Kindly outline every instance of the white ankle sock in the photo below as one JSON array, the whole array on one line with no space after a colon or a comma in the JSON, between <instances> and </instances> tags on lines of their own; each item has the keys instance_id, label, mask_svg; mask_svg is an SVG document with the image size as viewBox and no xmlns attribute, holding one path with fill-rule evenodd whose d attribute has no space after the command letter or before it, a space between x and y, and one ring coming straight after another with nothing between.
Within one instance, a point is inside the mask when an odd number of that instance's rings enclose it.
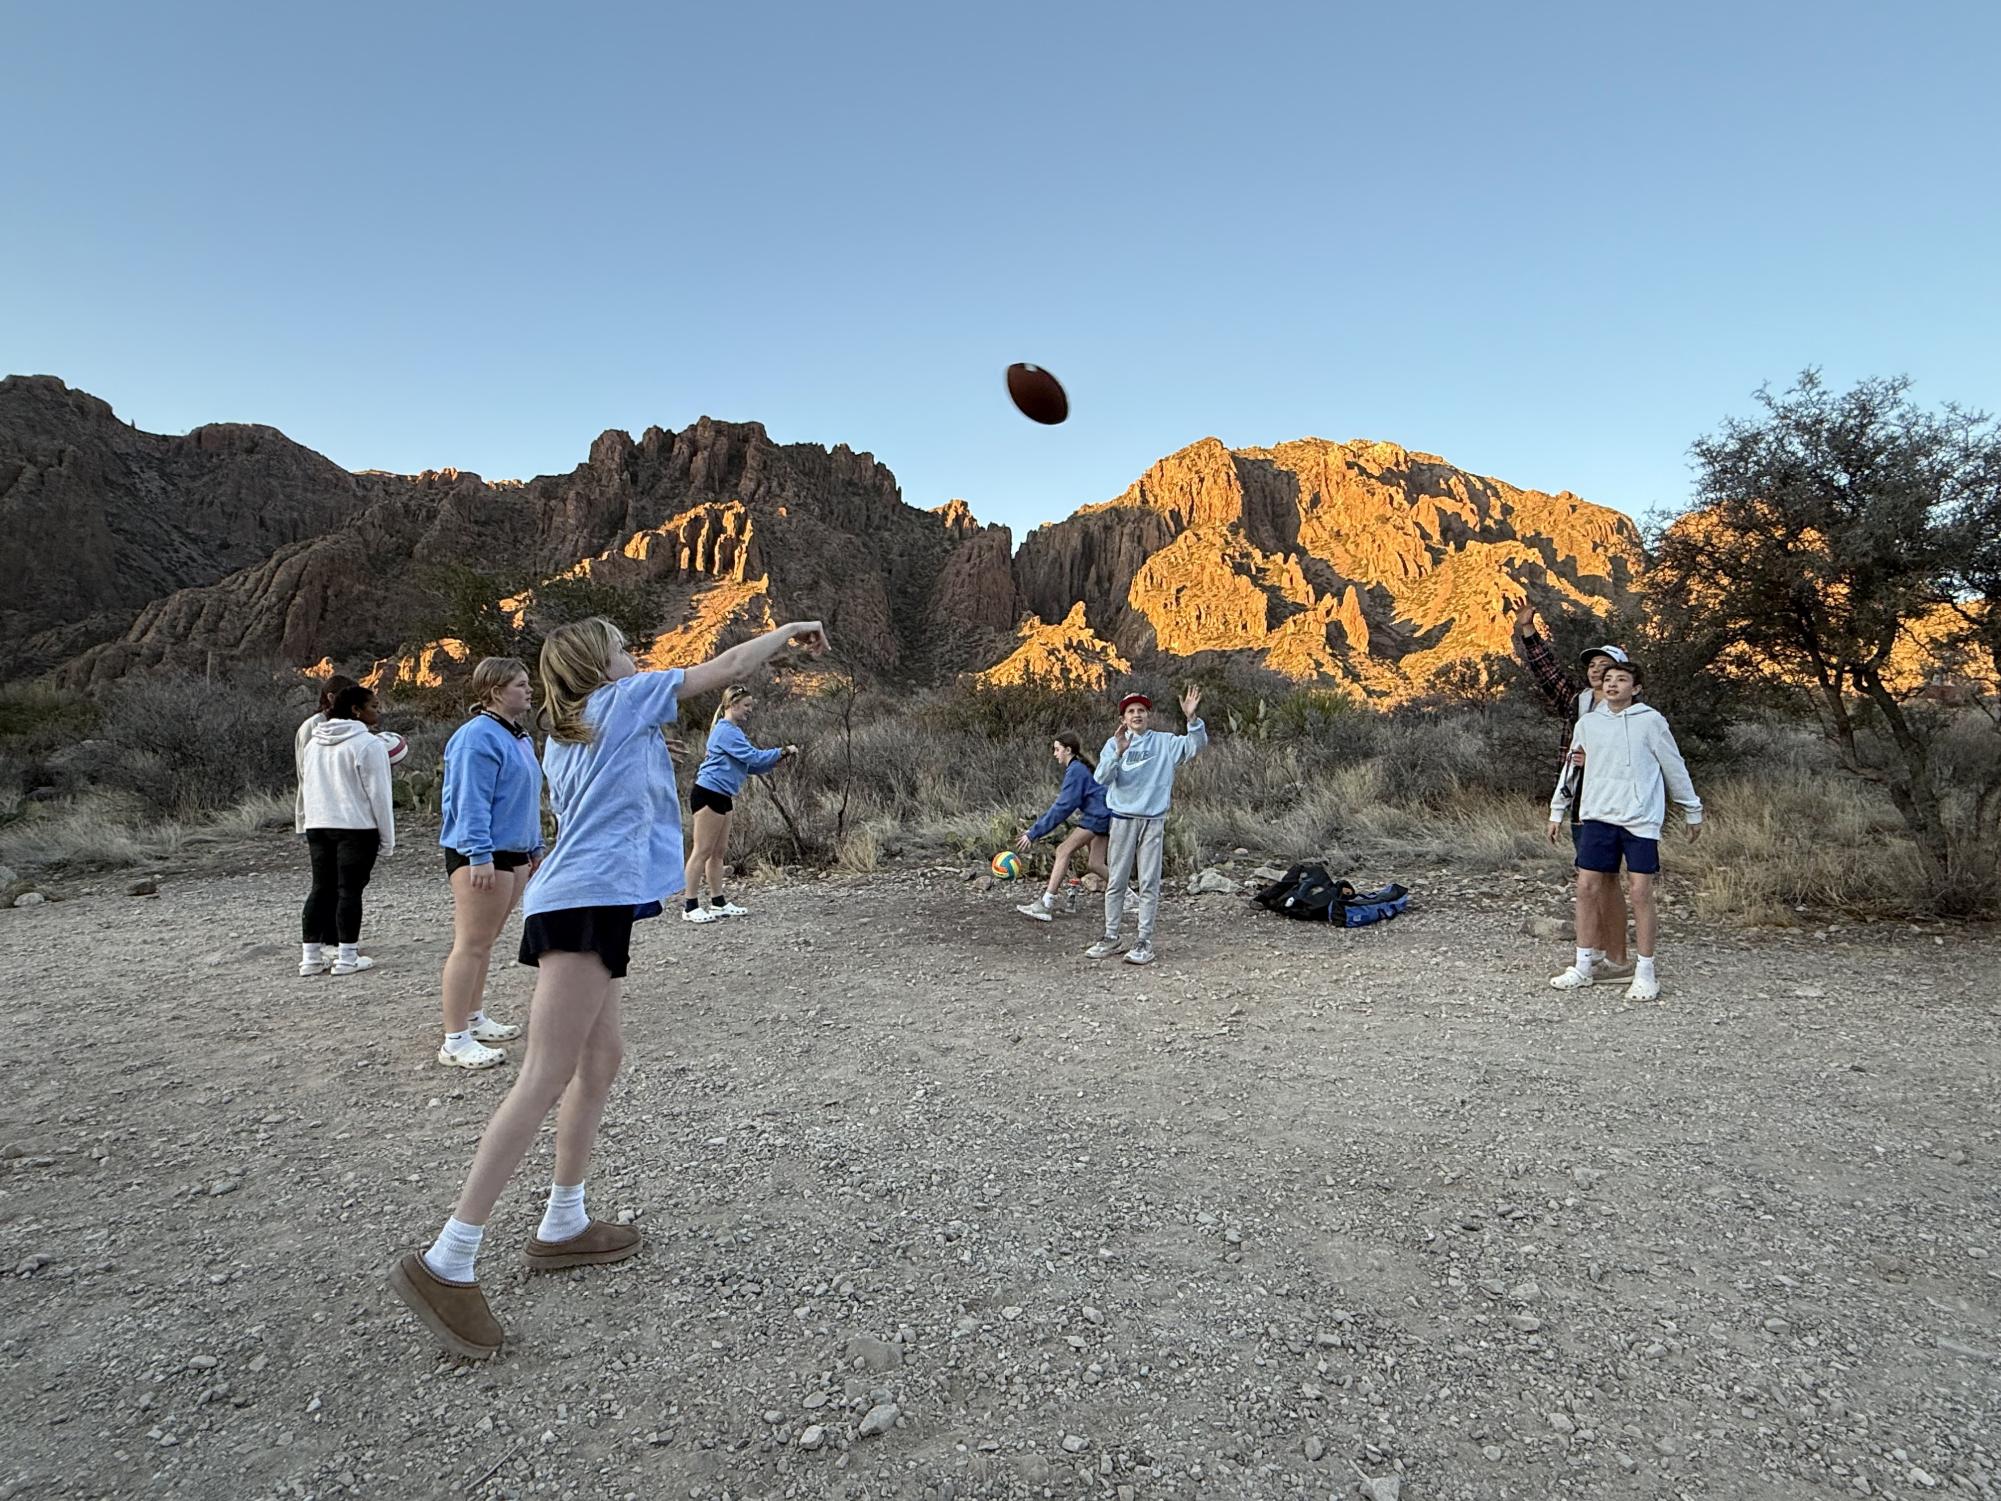
<instances>
[{"instance_id":1,"label":"white ankle sock","mask_svg":"<svg viewBox=\"0 0 2001 1501\"><path fill-rule=\"evenodd\" d=\"M356 943L341 943L338 947L339 958L338 962L342 964L351 965L355 963L359 955L358 942Z\"/></svg>"},{"instance_id":2,"label":"white ankle sock","mask_svg":"<svg viewBox=\"0 0 2001 1501\"><path fill-rule=\"evenodd\" d=\"M546 1243L560 1242L581 1234L588 1228L589 1222L584 1206L585 1187L581 1182L573 1186L552 1185L546 1210L537 1232L537 1238Z\"/></svg>"},{"instance_id":3,"label":"white ankle sock","mask_svg":"<svg viewBox=\"0 0 2001 1501\"><path fill-rule=\"evenodd\" d=\"M486 1019L483 1007L474 1009L468 1021L468 1027L475 1027Z\"/></svg>"},{"instance_id":4,"label":"white ankle sock","mask_svg":"<svg viewBox=\"0 0 2001 1501\"><path fill-rule=\"evenodd\" d=\"M1588 951L1594 964L1603 963L1607 961L1607 952L1603 949L1594 947Z\"/></svg>"},{"instance_id":5,"label":"white ankle sock","mask_svg":"<svg viewBox=\"0 0 2001 1501\"><path fill-rule=\"evenodd\" d=\"M472 1039L469 1031L450 1032L445 1035L445 1046L448 1051L458 1052L467 1048L472 1044Z\"/></svg>"},{"instance_id":6,"label":"white ankle sock","mask_svg":"<svg viewBox=\"0 0 2001 1501\"><path fill-rule=\"evenodd\" d=\"M474 1262L483 1237L483 1226L466 1224L449 1217L438 1238L422 1259L433 1274L447 1281L470 1282L475 1280Z\"/></svg>"},{"instance_id":7,"label":"white ankle sock","mask_svg":"<svg viewBox=\"0 0 2001 1501\"><path fill-rule=\"evenodd\" d=\"M1635 979L1651 981L1656 978L1654 958L1649 956L1638 956L1635 961Z\"/></svg>"},{"instance_id":8,"label":"white ankle sock","mask_svg":"<svg viewBox=\"0 0 2001 1501\"><path fill-rule=\"evenodd\" d=\"M302 964L316 964L324 962L323 945L319 943L302 943Z\"/></svg>"},{"instance_id":9,"label":"white ankle sock","mask_svg":"<svg viewBox=\"0 0 2001 1501\"><path fill-rule=\"evenodd\" d=\"M1575 950L1575 966L1580 973L1586 975L1591 974L1596 960L1595 951L1588 948L1580 947Z\"/></svg>"}]
</instances>

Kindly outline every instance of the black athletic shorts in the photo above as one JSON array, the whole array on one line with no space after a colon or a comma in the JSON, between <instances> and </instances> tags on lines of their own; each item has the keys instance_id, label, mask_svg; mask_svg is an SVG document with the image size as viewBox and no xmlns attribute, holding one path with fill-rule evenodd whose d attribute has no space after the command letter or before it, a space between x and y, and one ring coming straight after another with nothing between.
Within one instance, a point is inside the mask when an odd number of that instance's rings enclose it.
<instances>
[{"instance_id":1,"label":"black athletic shorts","mask_svg":"<svg viewBox=\"0 0 2001 1501\"><path fill-rule=\"evenodd\" d=\"M490 859L495 871L509 871L523 867L530 862L531 856L526 852L492 851ZM446 848L444 852L445 867L448 878L459 869L473 865L472 860L464 853L456 849Z\"/></svg>"},{"instance_id":2,"label":"black athletic shorts","mask_svg":"<svg viewBox=\"0 0 2001 1501\"><path fill-rule=\"evenodd\" d=\"M604 906L568 909L532 915L525 919L519 954L520 963L536 967L542 954L549 952L597 954L613 978L625 978L629 965L631 932L639 915L657 915L659 904L649 904L649 909L636 909L630 906Z\"/></svg>"},{"instance_id":3,"label":"black athletic shorts","mask_svg":"<svg viewBox=\"0 0 2001 1501\"><path fill-rule=\"evenodd\" d=\"M690 805L691 812L709 809L719 814L728 815L733 811L734 798L697 783L691 790Z\"/></svg>"}]
</instances>

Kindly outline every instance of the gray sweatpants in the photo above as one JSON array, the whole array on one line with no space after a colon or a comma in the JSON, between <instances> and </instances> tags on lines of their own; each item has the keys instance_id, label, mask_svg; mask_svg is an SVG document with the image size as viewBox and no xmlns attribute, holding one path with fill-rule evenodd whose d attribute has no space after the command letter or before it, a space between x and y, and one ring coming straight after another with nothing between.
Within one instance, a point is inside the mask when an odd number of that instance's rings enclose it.
<instances>
[{"instance_id":1,"label":"gray sweatpants","mask_svg":"<svg viewBox=\"0 0 2001 1501\"><path fill-rule=\"evenodd\" d=\"M1134 863L1137 856L1138 908L1138 945L1149 945L1154 931L1161 889L1165 815L1151 818L1113 817L1108 854L1109 877L1105 902L1105 938L1116 941L1120 934L1128 890L1132 883Z\"/></svg>"}]
</instances>

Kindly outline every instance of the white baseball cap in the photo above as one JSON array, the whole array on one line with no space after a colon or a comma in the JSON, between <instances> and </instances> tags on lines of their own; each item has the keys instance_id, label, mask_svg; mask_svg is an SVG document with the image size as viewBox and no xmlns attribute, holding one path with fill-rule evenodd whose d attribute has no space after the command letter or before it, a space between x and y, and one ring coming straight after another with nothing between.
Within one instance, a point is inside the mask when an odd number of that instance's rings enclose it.
<instances>
[{"instance_id":1,"label":"white baseball cap","mask_svg":"<svg viewBox=\"0 0 2001 1501\"><path fill-rule=\"evenodd\" d=\"M1621 664L1629 663L1628 653L1616 645L1606 644L1588 648L1580 653L1580 660L1588 664L1589 660L1598 655L1604 655Z\"/></svg>"}]
</instances>

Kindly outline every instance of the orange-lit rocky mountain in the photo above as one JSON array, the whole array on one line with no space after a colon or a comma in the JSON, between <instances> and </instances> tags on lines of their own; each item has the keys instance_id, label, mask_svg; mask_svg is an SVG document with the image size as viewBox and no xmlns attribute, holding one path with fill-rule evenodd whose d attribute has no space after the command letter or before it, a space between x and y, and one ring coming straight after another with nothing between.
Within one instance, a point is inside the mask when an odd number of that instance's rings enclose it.
<instances>
[{"instance_id":1,"label":"orange-lit rocky mountain","mask_svg":"<svg viewBox=\"0 0 2001 1501\"><path fill-rule=\"evenodd\" d=\"M773 443L760 425L701 421L680 432L604 433L569 474L491 483L461 471L350 474L266 427L205 427L179 439L135 432L100 402L45 376L0 381L0 566L35 585L1 604L0 678L50 670L79 687L155 666L202 668L215 656L368 666L388 677L425 680L466 654L440 632L448 570L512 581L507 613L533 616L555 580L574 579L658 601L657 656L682 661L781 618L825 617L855 667L881 679L928 683L971 670L991 681L1058 680L1092 687L1131 668L1220 653L1386 698L1418 690L1442 664L1506 648L1506 605L1525 593L1544 608L1603 608L1629 588L1640 550L1629 520L1571 495L1524 491L1387 443L1304 441L1235 452L1208 438L1158 462L1123 495L1034 531L1016 556L1005 528L980 525L962 501L927 511L904 504L892 475L864 452Z\"/></svg>"}]
</instances>

